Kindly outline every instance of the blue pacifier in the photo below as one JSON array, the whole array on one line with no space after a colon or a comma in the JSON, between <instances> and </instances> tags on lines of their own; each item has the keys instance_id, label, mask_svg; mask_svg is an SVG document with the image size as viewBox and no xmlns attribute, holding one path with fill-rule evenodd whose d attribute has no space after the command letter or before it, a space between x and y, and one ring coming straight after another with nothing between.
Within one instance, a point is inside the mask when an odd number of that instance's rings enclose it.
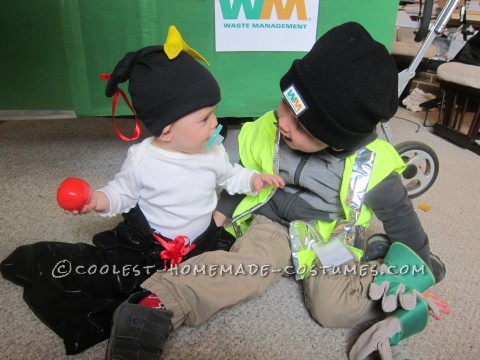
<instances>
[{"instance_id":1,"label":"blue pacifier","mask_svg":"<svg viewBox=\"0 0 480 360\"><path fill-rule=\"evenodd\" d=\"M220 133L223 127L220 123L216 128L214 133L211 135L206 144L205 147L207 150L213 146L214 145L219 145L223 142L224 138Z\"/></svg>"}]
</instances>

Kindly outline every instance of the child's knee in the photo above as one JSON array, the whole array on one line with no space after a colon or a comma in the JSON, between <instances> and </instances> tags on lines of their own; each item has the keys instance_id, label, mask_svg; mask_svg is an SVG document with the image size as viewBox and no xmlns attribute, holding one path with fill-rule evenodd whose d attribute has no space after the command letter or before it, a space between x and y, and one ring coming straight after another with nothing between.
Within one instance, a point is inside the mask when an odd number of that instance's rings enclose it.
<instances>
[{"instance_id":1,"label":"child's knee","mask_svg":"<svg viewBox=\"0 0 480 360\"><path fill-rule=\"evenodd\" d=\"M339 305L338 299L335 298L330 295L319 297L310 302L306 300L306 305L313 319L322 326L328 328L347 328L352 327L358 324L358 320L355 315L347 308Z\"/></svg>"},{"instance_id":2,"label":"child's knee","mask_svg":"<svg viewBox=\"0 0 480 360\"><path fill-rule=\"evenodd\" d=\"M335 328L347 328L355 326L376 316L375 303L368 296L363 284L358 278L350 276L337 276L319 275L319 278L310 278L304 281L304 293L306 306L315 320L324 327Z\"/></svg>"},{"instance_id":3,"label":"child's knee","mask_svg":"<svg viewBox=\"0 0 480 360\"><path fill-rule=\"evenodd\" d=\"M230 251L233 252L250 256L250 259L256 263L264 265L268 264L273 267L284 266L288 265L291 257L291 252L289 244L288 231L284 226L269 220L252 224L245 234L236 240Z\"/></svg>"}]
</instances>

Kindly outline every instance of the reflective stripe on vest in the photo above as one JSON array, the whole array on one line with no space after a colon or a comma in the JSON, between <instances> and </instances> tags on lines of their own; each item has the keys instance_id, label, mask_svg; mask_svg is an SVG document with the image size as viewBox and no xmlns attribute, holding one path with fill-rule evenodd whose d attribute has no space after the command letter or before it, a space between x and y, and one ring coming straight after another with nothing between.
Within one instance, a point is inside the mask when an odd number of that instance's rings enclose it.
<instances>
[{"instance_id":1,"label":"reflective stripe on vest","mask_svg":"<svg viewBox=\"0 0 480 360\"><path fill-rule=\"evenodd\" d=\"M297 281L307 276L313 262L318 258L323 269L341 265L352 260L359 260L363 255L365 244L365 237L363 232L359 233L355 225L359 218L373 169L374 160L376 154L370 150L362 147L357 153L350 177L347 195L344 208L346 220L337 221L328 238L323 237L317 229L321 221L316 220L310 221L292 221L289 230L289 236L292 252L292 258L295 269ZM329 243L329 248L324 246Z\"/></svg>"}]
</instances>

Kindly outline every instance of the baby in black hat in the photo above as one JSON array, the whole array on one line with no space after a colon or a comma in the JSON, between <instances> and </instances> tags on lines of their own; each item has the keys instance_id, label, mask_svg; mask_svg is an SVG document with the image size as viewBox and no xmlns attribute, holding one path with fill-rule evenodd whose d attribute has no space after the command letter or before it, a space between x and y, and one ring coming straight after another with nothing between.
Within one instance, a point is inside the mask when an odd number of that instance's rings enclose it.
<instances>
[{"instance_id":1,"label":"baby in black hat","mask_svg":"<svg viewBox=\"0 0 480 360\"><path fill-rule=\"evenodd\" d=\"M277 176L258 173L230 163L222 144L214 144L213 137L218 135L215 109L221 98L219 86L209 71L193 57L204 59L183 41L176 28L172 26L164 46L150 46L135 52L127 53L114 69L106 88L106 96L113 96L117 90L119 83L129 80L129 90L136 115L153 135L130 148L121 170L108 185L92 193L91 201L79 212L84 213L94 210L105 216L111 216L128 211L138 205L153 229L171 240L180 235L186 236L192 242L209 227L217 200L215 190L217 185L232 193L252 194L261 191L265 185L281 186L284 182Z\"/></svg>"},{"instance_id":2,"label":"baby in black hat","mask_svg":"<svg viewBox=\"0 0 480 360\"><path fill-rule=\"evenodd\" d=\"M43 321L64 338L67 354L77 353L107 337L109 333L113 311L128 296L149 276L157 270L175 266L186 258L216 249L228 250L236 239L221 227L217 227L212 217L217 201L216 186L220 187L231 193L256 194L266 185L283 186L283 180L276 175L262 174L230 163L224 148L215 138L218 134L214 111L220 100L220 88L208 70L193 58L202 57L187 46L176 29L171 26L165 46L151 46L125 55L115 68L106 87L106 96L114 96L114 106L121 91L117 85L128 80L135 113L154 136L130 147L121 169L107 186L95 191L85 190L87 202L81 209L71 212L85 214L93 210L104 216L123 215L124 220L113 229L94 235L91 244L80 243L42 242L20 247L2 262L2 275L22 285L36 283L35 289L25 299ZM52 276L44 276L49 264L62 264L67 261L73 273L57 278L54 272L57 267L52 265ZM150 304L156 301L151 295L145 301Z\"/></svg>"}]
</instances>

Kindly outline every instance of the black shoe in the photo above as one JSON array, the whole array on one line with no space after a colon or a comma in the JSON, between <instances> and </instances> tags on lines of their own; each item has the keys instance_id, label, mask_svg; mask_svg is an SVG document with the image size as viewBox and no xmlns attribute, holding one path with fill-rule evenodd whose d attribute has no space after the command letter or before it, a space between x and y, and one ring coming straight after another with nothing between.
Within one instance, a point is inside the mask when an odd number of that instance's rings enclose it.
<instances>
[{"instance_id":1,"label":"black shoe","mask_svg":"<svg viewBox=\"0 0 480 360\"><path fill-rule=\"evenodd\" d=\"M218 231L218 238L214 249L217 250L221 250L226 251L228 252L236 240L235 236L234 236L228 232L225 228L219 226Z\"/></svg>"},{"instance_id":2,"label":"black shoe","mask_svg":"<svg viewBox=\"0 0 480 360\"><path fill-rule=\"evenodd\" d=\"M365 253L362 259L362 261L366 262L385 257L391 244L389 238L384 234L375 234L368 238L366 244L367 244Z\"/></svg>"},{"instance_id":3,"label":"black shoe","mask_svg":"<svg viewBox=\"0 0 480 360\"><path fill-rule=\"evenodd\" d=\"M443 280L446 274L446 268L444 264L440 259L439 257L431 253L430 256L432 268L432 272L435 278L437 284Z\"/></svg>"},{"instance_id":4,"label":"black shoe","mask_svg":"<svg viewBox=\"0 0 480 360\"><path fill-rule=\"evenodd\" d=\"M106 360L158 360L163 350L164 345L173 328L171 320L173 312L166 310L161 310L142 306L137 304L141 300L150 293L143 291L132 295L116 309L113 318L113 324L106 354Z\"/></svg>"}]
</instances>

